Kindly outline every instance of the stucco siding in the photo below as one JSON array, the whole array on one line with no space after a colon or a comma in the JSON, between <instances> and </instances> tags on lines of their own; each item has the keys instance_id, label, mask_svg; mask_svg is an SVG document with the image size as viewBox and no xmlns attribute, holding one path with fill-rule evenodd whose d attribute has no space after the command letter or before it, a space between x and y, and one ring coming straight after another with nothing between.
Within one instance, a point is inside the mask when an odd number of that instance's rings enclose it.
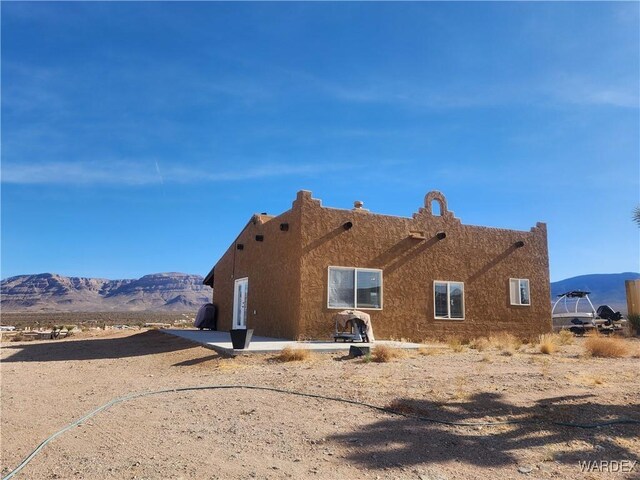
<instances>
[{"instance_id":1,"label":"stucco siding","mask_svg":"<svg viewBox=\"0 0 640 480\"><path fill-rule=\"evenodd\" d=\"M410 218L375 214L362 209L346 210L324 207L306 191L300 191L290 211L273 218L255 217L214 268L214 302L219 306L219 329L227 329L231 326L234 278L249 277L248 324L257 334L293 338L330 338L334 327L332 316L337 310L327 308L328 266L337 266L381 269L383 277L383 308L369 311L377 338L404 338L415 341L444 336L474 337L504 330L508 330L522 337L531 337L551 330L549 275L546 225L539 223L529 231L520 231L465 225L450 211L443 195L437 191L427 194L424 205ZM434 319L434 280L464 282L464 314L463 320ZM509 278L529 279L531 306L515 306L510 304ZM440 202L441 215L432 215L432 201ZM289 230L284 232L279 229L282 222L289 223ZM264 242L255 242L255 235L264 235ZM237 250L236 243L244 244L244 250ZM344 229L345 222L351 222L351 228ZM447 235L443 238L436 237L439 232Z\"/></svg>"},{"instance_id":2,"label":"stucco siding","mask_svg":"<svg viewBox=\"0 0 640 480\"><path fill-rule=\"evenodd\" d=\"M248 277L247 316L247 328L255 329L253 334L286 338L295 338L300 334L298 321L300 300L300 221L292 209L280 215L269 219L256 214L216 265L214 271L213 302L218 306L218 330L228 330L232 327L233 311L234 284L236 279ZM288 223L289 229L285 231L281 230L281 223ZM262 235L263 241L256 241L256 235ZM242 250L238 249L237 244L242 245Z\"/></svg>"},{"instance_id":3,"label":"stucco siding","mask_svg":"<svg viewBox=\"0 0 640 480\"><path fill-rule=\"evenodd\" d=\"M453 335L471 337L507 329L525 338L551 330L546 226L539 224L530 231L516 231L463 225L451 212L444 211L442 216L434 216L424 207L412 218L393 217L354 210L341 210L322 207L319 201L306 197L302 208L302 276L301 318L305 335L316 338L329 338L333 328L331 318L335 310L327 308L328 266L341 266L378 268L383 270L383 310L366 310L371 316L377 338L403 338L419 341L428 337ZM464 282L465 318L461 320L438 320L434 318L434 280ZM509 294L509 278L526 278L530 280L532 304L528 306L511 306ZM426 239L408 238L411 232L422 233ZM349 221L354 225L347 231L341 226ZM435 237L439 231L447 234L441 241ZM525 242L521 248L514 245L519 241Z\"/></svg>"}]
</instances>

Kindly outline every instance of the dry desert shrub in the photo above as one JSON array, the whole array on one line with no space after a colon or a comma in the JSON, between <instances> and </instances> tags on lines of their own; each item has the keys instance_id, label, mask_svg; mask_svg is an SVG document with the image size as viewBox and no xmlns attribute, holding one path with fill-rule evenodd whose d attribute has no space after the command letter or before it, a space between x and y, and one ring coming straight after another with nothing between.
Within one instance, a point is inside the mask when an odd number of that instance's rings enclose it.
<instances>
[{"instance_id":1,"label":"dry desert shrub","mask_svg":"<svg viewBox=\"0 0 640 480\"><path fill-rule=\"evenodd\" d=\"M282 362L301 361L307 361L311 360L312 356L310 350L305 348L298 348L287 346L275 357L275 359Z\"/></svg>"},{"instance_id":2,"label":"dry desert shrub","mask_svg":"<svg viewBox=\"0 0 640 480\"><path fill-rule=\"evenodd\" d=\"M419 347L417 351L419 355L429 356L436 355L442 353L440 348L434 347L428 347L423 345Z\"/></svg>"},{"instance_id":3,"label":"dry desert shrub","mask_svg":"<svg viewBox=\"0 0 640 480\"><path fill-rule=\"evenodd\" d=\"M522 340L510 333L506 332L502 332L490 336L488 340L489 344L503 353L507 355L511 355L517 351L522 345Z\"/></svg>"},{"instance_id":4,"label":"dry desert shrub","mask_svg":"<svg viewBox=\"0 0 640 480\"><path fill-rule=\"evenodd\" d=\"M562 330L558 333L546 334L540 335L537 346L539 351L544 354L551 354L558 350L559 347L573 344L574 336L569 330Z\"/></svg>"},{"instance_id":5,"label":"dry desert shrub","mask_svg":"<svg viewBox=\"0 0 640 480\"><path fill-rule=\"evenodd\" d=\"M594 357L615 358L625 357L629 354L631 349L629 344L625 339L605 337L599 335L595 335L586 339L584 345L586 353Z\"/></svg>"},{"instance_id":6,"label":"dry desert shrub","mask_svg":"<svg viewBox=\"0 0 640 480\"><path fill-rule=\"evenodd\" d=\"M502 348L508 348L517 349L522 346L522 340L510 333L506 332L500 332L500 333L492 335L489 338L490 343L495 347L499 349Z\"/></svg>"},{"instance_id":7,"label":"dry desert shrub","mask_svg":"<svg viewBox=\"0 0 640 480\"><path fill-rule=\"evenodd\" d=\"M562 331L558 332L557 337L559 345L565 346L568 345L572 345L574 340L574 336L572 332L568 330L560 330Z\"/></svg>"},{"instance_id":8,"label":"dry desert shrub","mask_svg":"<svg viewBox=\"0 0 640 480\"><path fill-rule=\"evenodd\" d=\"M399 348L393 347L386 345L376 345L373 349L371 355L372 360L379 363L383 363L388 362L396 358L400 358L404 356L404 352Z\"/></svg>"},{"instance_id":9,"label":"dry desert shrub","mask_svg":"<svg viewBox=\"0 0 640 480\"><path fill-rule=\"evenodd\" d=\"M464 346L462 342L459 338L456 337L452 337L447 340L448 347L453 351L457 353L464 351Z\"/></svg>"},{"instance_id":10,"label":"dry desert shrub","mask_svg":"<svg viewBox=\"0 0 640 480\"><path fill-rule=\"evenodd\" d=\"M485 337L479 337L481 338L476 338L471 340L469 344L469 348L474 349L480 352L482 352L490 348L491 345L489 339Z\"/></svg>"},{"instance_id":11,"label":"dry desert shrub","mask_svg":"<svg viewBox=\"0 0 640 480\"><path fill-rule=\"evenodd\" d=\"M558 349L559 341L558 335L552 334L544 334L539 337L538 349L542 353L548 355L554 353Z\"/></svg>"}]
</instances>

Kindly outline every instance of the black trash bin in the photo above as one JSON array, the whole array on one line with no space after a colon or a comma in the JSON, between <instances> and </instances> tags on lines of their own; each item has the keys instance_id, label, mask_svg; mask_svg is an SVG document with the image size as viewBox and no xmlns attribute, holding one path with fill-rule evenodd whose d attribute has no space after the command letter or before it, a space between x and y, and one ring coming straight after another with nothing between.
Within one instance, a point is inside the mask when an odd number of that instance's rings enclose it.
<instances>
[{"instance_id":1,"label":"black trash bin","mask_svg":"<svg viewBox=\"0 0 640 480\"><path fill-rule=\"evenodd\" d=\"M234 349L246 349L249 345L252 337L253 329L231 329L230 332L231 337L232 345Z\"/></svg>"}]
</instances>

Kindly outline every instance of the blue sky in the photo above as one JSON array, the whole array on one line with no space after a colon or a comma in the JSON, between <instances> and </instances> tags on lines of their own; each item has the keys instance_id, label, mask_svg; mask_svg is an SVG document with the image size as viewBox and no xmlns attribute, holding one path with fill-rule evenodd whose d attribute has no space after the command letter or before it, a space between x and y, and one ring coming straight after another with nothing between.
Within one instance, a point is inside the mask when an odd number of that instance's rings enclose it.
<instances>
[{"instance_id":1,"label":"blue sky","mask_svg":"<svg viewBox=\"0 0 640 480\"><path fill-rule=\"evenodd\" d=\"M633 208L640 202L639 3L12 3L2 2L2 277L47 271L68 275L127 279L162 270L206 274L254 212L279 213L289 208L297 190L309 189L328 206L350 208L357 198L375 212L409 216L421 206L426 191L441 190L462 223L528 230L538 221L548 222L551 280L582 274L639 270L639 229L630 221Z\"/></svg>"}]
</instances>

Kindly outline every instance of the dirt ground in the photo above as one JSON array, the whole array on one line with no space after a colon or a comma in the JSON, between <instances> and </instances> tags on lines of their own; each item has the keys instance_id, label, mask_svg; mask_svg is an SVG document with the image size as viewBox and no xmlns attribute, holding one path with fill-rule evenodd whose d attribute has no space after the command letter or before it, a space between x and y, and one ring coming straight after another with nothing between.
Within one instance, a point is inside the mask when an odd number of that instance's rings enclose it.
<instances>
[{"instance_id":1,"label":"dirt ground","mask_svg":"<svg viewBox=\"0 0 640 480\"><path fill-rule=\"evenodd\" d=\"M110 400L130 393L188 386L219 385L260 385L361 401L445 421L481 422L514 419L529 422L491 426L453 426L394 415L356 405L266 391L233 389L165 393L119 403L53 440L16 478L43 479L327 479L358 478L444 480L448 479L603 478L640 478L640 464L630 472L581 473L581 461L640 461L640 424L627 424L585 429L553 425L549 421L589 423L617 418L640 418L639 358L603 359L584 357L581 338L549 357L528 346L509 356L494 350L480 352L467 348L458 353L445 345L428 350L432 355L415 354L387 363L368 362L335 354L316 355L311 361L280 363L271 354L222 359L214 352L157 331L132 332L92 332L57 341L3 343L1 353L1 468L5 476L46 437Z\"/></svg>"}]
</instances>

